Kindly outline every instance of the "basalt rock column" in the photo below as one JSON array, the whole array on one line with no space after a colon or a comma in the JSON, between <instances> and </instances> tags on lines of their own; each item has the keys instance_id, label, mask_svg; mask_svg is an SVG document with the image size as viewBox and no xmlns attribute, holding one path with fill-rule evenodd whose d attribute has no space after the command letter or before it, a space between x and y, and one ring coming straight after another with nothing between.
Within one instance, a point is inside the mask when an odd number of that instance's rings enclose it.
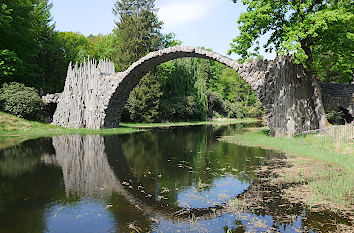
<instances>
[{"instance_id":1,"label":"basalt rock column","mask_svg":"<svg viewBox=\"0 0 354 233\"><path fill-rule=\"evenodd\" d=\"M110 87L115 86L116 80L106 78L114 73L114 64L107 60L101 60L97 65L95 60L89 60L79 67L77 63L73 68L71 64L69 64L64 90L59 96L57 108L53 117L53 124L70 128L84 128L97 129L102 128L104 115L104 107L103 105L105 98L109 98L109 93Z\"/></svg>"}]
</instances>

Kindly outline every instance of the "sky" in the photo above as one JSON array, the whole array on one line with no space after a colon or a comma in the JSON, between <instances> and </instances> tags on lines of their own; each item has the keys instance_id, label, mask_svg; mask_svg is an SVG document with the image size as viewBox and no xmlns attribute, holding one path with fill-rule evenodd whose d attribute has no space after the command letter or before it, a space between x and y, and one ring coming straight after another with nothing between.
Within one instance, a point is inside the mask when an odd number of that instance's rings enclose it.
<instances>
[{"instance_id":1,"label":"sky","mask_svg":"<svg viewBox=\"0 0 354 233\"><path fill-rule=\"evenodd\" d=\"M239 33L237 25L237 21L241 12L243 12L247 9L239 2L235 4L232 0L156 0L156 7L158 10L158 18L164 22L162 33L175 33L177 39L182 41L185 46L205 47L226 56L232 41ZM53 7L51 12L56 26L56 30L63 31L70 31L79 32L85 35L94 34L109 34L115 26L115 22L118 18L112 14L112 9L116 0L51 0ZM265 58L272 59L274 55L265 53L261 51ZM238 58L238 55L231 55L230 58Z\"/></svg>"}]
</instances>

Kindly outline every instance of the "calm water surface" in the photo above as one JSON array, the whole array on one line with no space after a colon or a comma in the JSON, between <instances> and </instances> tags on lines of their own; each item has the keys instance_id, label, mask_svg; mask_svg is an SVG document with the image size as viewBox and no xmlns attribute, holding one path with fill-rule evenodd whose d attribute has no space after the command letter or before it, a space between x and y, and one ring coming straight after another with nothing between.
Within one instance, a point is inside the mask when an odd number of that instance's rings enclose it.
<instances>
[{"instance_id":1,"label":"calm water surface","mask_svg":"<svg viewBox=\"0 0 354 233\"><path fill-rule=\"evenodd\" d=\"M255 181L255 170L271 157L280 156L271 151L234 145L216 141L220 136L229 135L239 130L242 125L230 125L226 126L197 126L155 130L127 135L111 136L63 136L27 141L17 146L0 151L0 232L169 232L263 232L267 230L286 232L307 231L312 232L322 228L321 213L315 214L300 210L287 222L280 222L275 211L272 215L263 211L233 212L223 210L223 204L246 192Z\"/></svg>"}]
</instances>

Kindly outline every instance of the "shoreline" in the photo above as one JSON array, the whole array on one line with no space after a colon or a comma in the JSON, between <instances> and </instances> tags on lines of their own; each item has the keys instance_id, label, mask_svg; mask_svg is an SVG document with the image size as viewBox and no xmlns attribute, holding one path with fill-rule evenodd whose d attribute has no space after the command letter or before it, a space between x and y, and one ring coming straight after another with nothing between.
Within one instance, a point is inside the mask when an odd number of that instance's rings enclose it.
<instances>
[{"instance_id":1,"label":"shoreline","mask_svg":"<svg viewBox=\"0 0 354 233\"><path fill-rule=\"evenodd\" d=\"M154 123L121 123L120 125L124 127L137 128L165 128L174 127L184 126L205 125L224 125L228 124L249 123L255 123L260 122L260 120L253 118L236 119L222 118L216 118L218 119L214 119L206 121L200 121L180 122L174 122Z\"/></svg>"},{"instance_id":2,"label":"shoreline","mask_svg":"<svg viewBox=\"0 0 354 233\"><path fill-rule=\"evenodd\" d=\"M344 154L334 151L332 151L328 148L320 148L320 146L295 144L301 139L291 138L275 138L267 136L262 132L265 128L259 129L251 129L242 134L223 137L219 140L229 143L253 147L259 147L283 153L285 156L284 161L285 165L280 167L272 168L272 175L265 180L270 184L281 187L281 197L289 200L294 203L303 205L309 208L317 208L320 210L327 210L349 214L350 218L354 223L354 199L353 195L354 187L352 180L354 174L353 169L354 156L349 154ZM263 173L266 167L262 167L257 174Z\"/></svg>"},{"instance_id":3,"label":"shoreline","mask_svg":"<svg viewBox=\"0 0 354 233\"><path fill-rule=\"evenodd\" d=\"M255 123L259 120L250 118L242 119L226 119L228 118L215 119L208 121L175 122L159 123L121 123L118 128L106 129L78 129L64 128L62 127L40 122L26 120L6 113L0 112L0 137L18 137L27 136L42 137L54 135L77 134L85 135L88 134L96 134L109 135L133 133L143 131L147 129L158 128L165 128L181 126L206 125L219 125L243 123Z\"/></svg>"}]
</instances>

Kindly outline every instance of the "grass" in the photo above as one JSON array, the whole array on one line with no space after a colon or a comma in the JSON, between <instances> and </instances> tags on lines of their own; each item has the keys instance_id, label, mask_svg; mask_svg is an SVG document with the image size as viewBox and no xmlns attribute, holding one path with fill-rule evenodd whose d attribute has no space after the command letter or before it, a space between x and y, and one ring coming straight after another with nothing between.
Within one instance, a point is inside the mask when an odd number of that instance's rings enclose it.
<instances>
[{"instance_id":1,"label":"grass","mask_svg":"<svg viewBox=\"0 0 354 233\"><path fill-rule=\"evenodd\" d=\"M280 137L275 138L268 136L268 132L267 128L261 128L255 129L253 128L244 133L222 138L223 141L249 146L258 147L279 151L299 159L290 160L295 168L289 169L284 168L282 171L279 171L280 175L284 182L288 182L292 178L301 180L304 185L306 184L311 190L311 194L305 202L318 204L324 201L328 201L337 207L353 208L353 200L354 182L351 181L354 174L354 150L338 151L336 148L340 147L351 148L353 142L342 143L342 145L325 145L317 143L313 140L309 140L306 144L301 144L301 138L295 137L294 138ZM301 188L305 187L299 184L297 192L302 196ZM334 144L337 142L331 142Z\"/></svg>"},{"instance_id":2,"label":"grass","mask_svg":"<svg viewBox=\"0 0 354 233\"><path fill-rule=\"evenodd\" d=\"M87 129L69 129L61 127L39 122L25 120L21 118L6 113L0 112L0 136L13 136L42 135L73 134L115 134L130 133L138 131L142 128L152 128L161 127L182 126L199 125L218 124L246 123L252 123L257 122L257 119L219 119L212 121L181 122L157 123L121 123L119 127L114 129L101 129L97 130Z\"/></svg>"},{"instance_id":3,"label":"grass","mask_svg":"<svg viewBox=\"0 0 354 233\"><path fill-rule=\"evenodd\" d=\"M44 123L37 122L33 121L29 121L6 113L0 112L0 136L41 136L67 134L122 134L131 133L139 131L139 129L123 126L118 128L112 129L102 129L98 130L86 129L69 129L65 128Z\"/></svg>"},{"instance_id":4,"label":"grass","mask_svg":"<svg viewBox=\"0 0 354 233\"><path fill-rule=\"evenodd\" d=\"M347 125L344 127L332 127L327 129L320 133L316 133L305 135L303 141L307 144L321 144L321 146L326 148L329 150L346 154L354 154L354 145L353 141L354 137L354 125Z\"/></svg>"}]
</instances>

